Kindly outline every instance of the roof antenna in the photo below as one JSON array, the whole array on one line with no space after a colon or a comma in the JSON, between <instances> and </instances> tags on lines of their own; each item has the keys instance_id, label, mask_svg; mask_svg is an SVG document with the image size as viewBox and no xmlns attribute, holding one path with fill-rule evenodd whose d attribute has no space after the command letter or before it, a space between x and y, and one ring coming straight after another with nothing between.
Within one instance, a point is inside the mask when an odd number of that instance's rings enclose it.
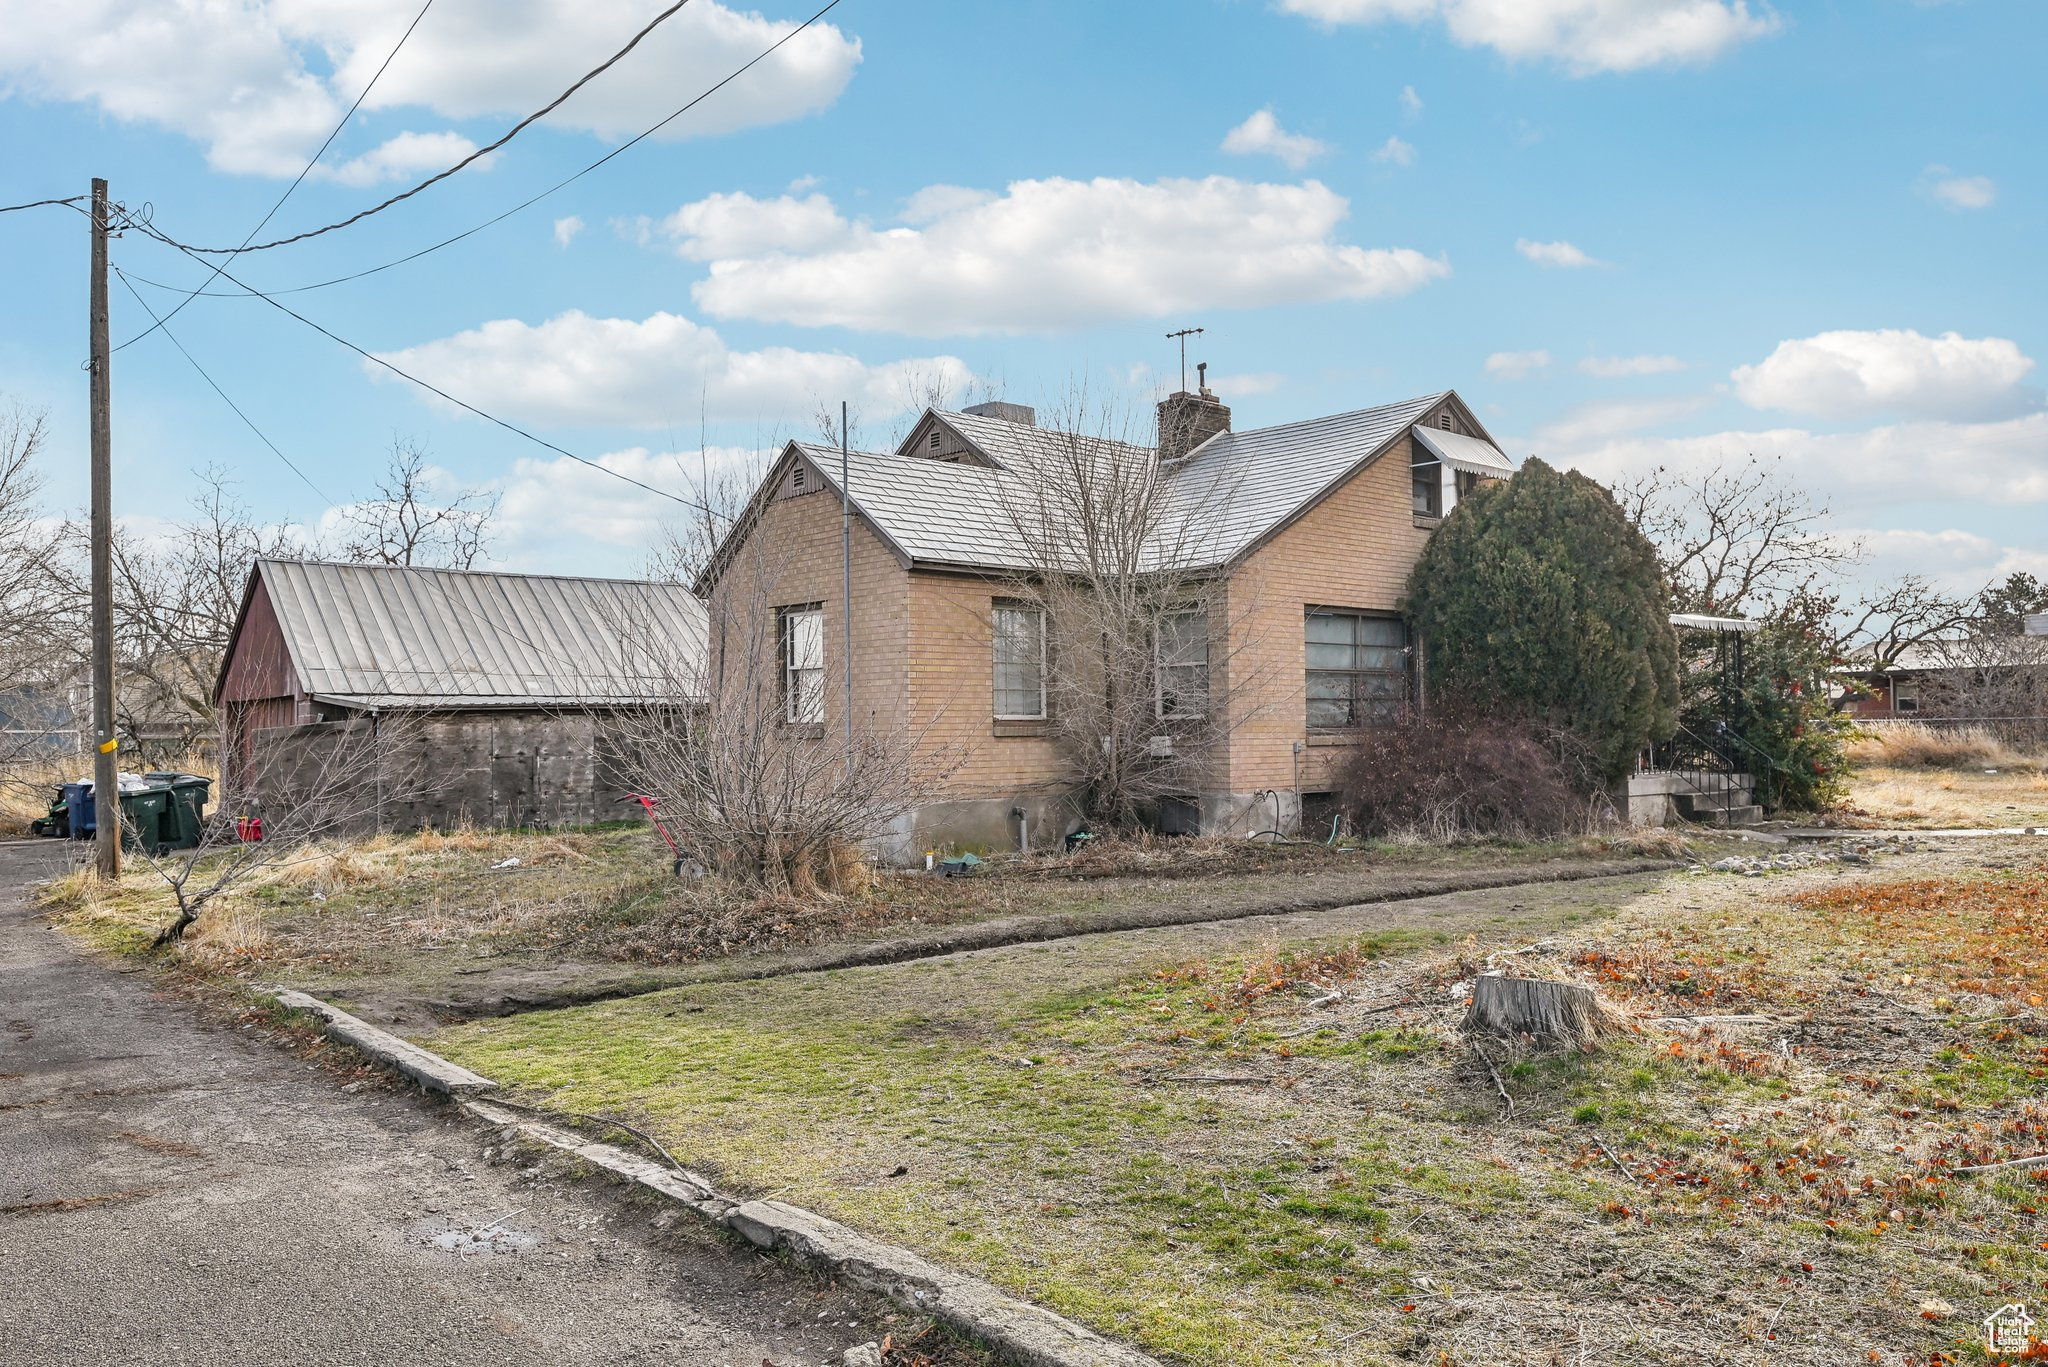
<instances>
[{"instance_id":1,"label":"roof antenna","mask_svg":"<svg viewBox=\"0 0 2048 1367\"><path fill-rule=\"evenodd\" d=\"M1193 327L1166 334L1167 339L1177 339L1180 344L1180 392L1186 392L1187 367L1186 360L1187 338L1192 335L1203 335L1204 329L1200 327Z\"/></svg>"}]
</instances>

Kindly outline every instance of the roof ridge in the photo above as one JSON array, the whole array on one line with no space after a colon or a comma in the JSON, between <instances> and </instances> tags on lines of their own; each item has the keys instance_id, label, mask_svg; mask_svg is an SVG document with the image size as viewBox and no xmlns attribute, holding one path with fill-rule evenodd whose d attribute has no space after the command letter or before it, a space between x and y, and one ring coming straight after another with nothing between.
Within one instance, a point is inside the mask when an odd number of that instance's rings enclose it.
<instances>
[{"instance_id":1,"label":"roof ridge","mask_svg":"<svg viewBox=\"0 0 2048 1367\"><path fill-rule=\"evenodd\" d=\"M1247 436L1324 423L1411 407L1426 407L1449 396L1454 391L1446 390L1430 394L1329 414L1259 427L1234 430L1226 435Z\"/></svg>"},{"instance_id":2,"label":"roof ridge","mask_svg":"<svg viewBox=\"0 0 2048 1367\"><path fill-rule=\"evenodd\" d=\"M623 584L659 588L669 587L687 590L687 586L676 581L607 575L579 575L526 571L434 566L396 565L373 562L278 556L260 556L254 564L310 566L377 573L387 572L497 578L544 579L599 584Z\"/></svg>"}]
</instances>

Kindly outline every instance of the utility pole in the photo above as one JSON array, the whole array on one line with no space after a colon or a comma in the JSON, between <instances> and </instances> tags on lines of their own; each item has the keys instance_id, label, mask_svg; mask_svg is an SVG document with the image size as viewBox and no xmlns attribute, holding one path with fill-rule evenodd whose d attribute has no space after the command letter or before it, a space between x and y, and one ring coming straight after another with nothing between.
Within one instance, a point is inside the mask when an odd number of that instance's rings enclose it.
<instances>
[{"instance_id":1,"label":"utility pole","mask_svg":"<svg viewBox=\"0 0 2048 1367\"><path fill-rule=\"evenodd\" d=\"M90 451L91 461L90 540L93 727L95 746L94 787L96 866L101 878L118 879L121 865L121 820L115 728L111 544L112 530L110 346L107 272L110 206L107 180L95 177L91 184L91 268L89 318L90 356Z\"/></svg>"}]
</instances>

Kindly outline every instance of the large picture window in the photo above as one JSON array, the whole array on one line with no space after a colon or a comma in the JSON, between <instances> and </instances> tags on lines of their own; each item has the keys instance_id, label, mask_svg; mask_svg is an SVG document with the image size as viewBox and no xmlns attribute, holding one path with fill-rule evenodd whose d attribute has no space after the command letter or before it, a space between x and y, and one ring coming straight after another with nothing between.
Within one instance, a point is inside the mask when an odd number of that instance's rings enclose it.
<instances>
[{"instance_id":1,"label":"large picture window","mask_svg":"<svg viewBox=\"0 0 2048 1367\"><path fill-rule=\"evenodd\" d=\"M993 659L994 715L998 720L1039 720L1045 718L1045 630L1043 609L1028 605L996 603L993 608Z\"/></svg>"},{"instance_id":2,"label":"large picture window","mask_svg":"<svg viewBox=\"0 0 2048 1367\"><path fill-rule=\"evenodd\" d=\"M791 724L808 725L821 724L824 719L824 625L822 609L818 604L778 609L778 624L783 676L784 719Z\"/></svg>"},{"instance_id":3,"label":"large picture window","mask_svg":"<svg viewBox=\"0 0 2048 1367\"><path fill-rule=\"evenodd\" d=\"M1339 609L1313 608L1306 612L1305 629L1307 725L1311 730L1337 730L1398 721L1408 697L1407 634L1402 619Z\"/></svg>"},{"instance_id":4,"label":"large picture window","mask_svg":"<svg viewBox=\"0 0 2048 1367\"><path fill-rule=\"evenodd\" d=\"M1206 716L1209 700L1209 625L1206 613L1196 609L1165 613L1159 620L1155 641L1155 684L1158 716L1163 719L1194 719Z\"/></svg>"}]
</instances>

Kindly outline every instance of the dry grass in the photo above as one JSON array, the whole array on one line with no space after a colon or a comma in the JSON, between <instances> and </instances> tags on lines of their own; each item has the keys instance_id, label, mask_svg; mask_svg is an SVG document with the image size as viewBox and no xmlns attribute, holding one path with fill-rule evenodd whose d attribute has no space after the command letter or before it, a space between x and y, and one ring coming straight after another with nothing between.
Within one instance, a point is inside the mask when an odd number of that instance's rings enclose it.
<instances>
[{"instance_id":1,"label":"dry grass","mask_svg":"<svg viewBox=\"0 0 2048 1367\"><path fill-rule=\"evenodd\" d=\"M1925 769L1859 768L1852 776L1845 813L1857 822L1908 828L1998 828L2048 825L2048 774L1993 766L1996 772L1968 769Z\"/></svg>"},{"instance_id":2,"label":"dry grass","mask_svg":"<svg viewBox=\"0 0 2048 1367\"><path fill-rule=\"evenodd\" d=\"M1974 845L1962 854L1915 854L1853 879L1836 866L1759 881L1719 875L1674 876L1605 919L1547 931L1534 943L1489 934L1438 950L1396 937L1263 944L1249 927L1240 952L1180 959L1158 938L1095 937L1128 944L1111 979L1077 946L1048 966L1039 947L765 984L706 987L468 1026L439 1037L444 1052L573 1107L638 1115L686 1159L963 1266L1175 1360L1201 1364L1570 1364L1583 1361L1802 1367L1968 1360L1977 1316L2008 1299L2036 1299L2048 1265L2048 1175L1957 1176L1956 1165L2025 1156L2048 1148L2048 1024L2036 1013L2048 871L1987 872L1981 864L2036 847ZM1641 1027L1584 1054L1492 1052L1513 1112L1458 1026L1469 975L1489 964L1594 982ZM1762 1024L1664 1023L1675 1017L1764 1016Z\"/></svg>"},{"instance_id":3,"label":"dry grass","mask_svg":"<svg viewBox=\"0 0 2048 1367\"><path fill-rule=\"evenodd\" d=\"M2041 758L2023 755L1987 730L1973 727L1938 727L1914 723L1896 723L1862 730L1846 750L1849 760L1857 767L1900 769L1958 768L2041 769Z\"/></svg>"}]
</instances>

